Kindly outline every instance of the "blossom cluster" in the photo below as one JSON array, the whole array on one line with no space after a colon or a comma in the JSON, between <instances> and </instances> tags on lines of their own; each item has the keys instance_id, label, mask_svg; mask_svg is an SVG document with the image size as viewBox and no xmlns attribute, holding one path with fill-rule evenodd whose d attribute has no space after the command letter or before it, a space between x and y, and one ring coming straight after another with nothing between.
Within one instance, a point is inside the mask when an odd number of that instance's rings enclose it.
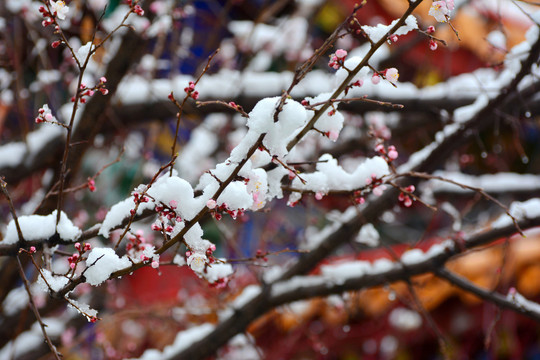
<instances>
[{"instance_id":1,"label":"blossom cluster","mask_svg":"<svg viewBox=\"0 0 540 360\"><path fill-rule=\"evenodd\" d=\"M412 200L410 196L408 194L414 193L415 189L414 185L411 185L406 188L405 189L406 193L402 192L400 194L398 197L399 202L403 204L406 207L410 207L412 204Z\"/></svg>"},{"instance_id":2,"label":"blossom cluster","mask_svg":"<svg viewBox=\"0 0 540 360\"><path fill-rule=\"evenodd\" d=\"M195 90L195 83L192 81L190 81L187 88L186 86L184 89L184 90L188 96L189 96L195 100L197 100L199 96L199 92Z\"/></svg>"},{"instance_id":3,"label":"blossom cluster","mask_svg":"<svg viewBox=\"0 0 540 360\"><path fill-rule=\"evenodd\" d=\"M382 143L375 146L375 151L378 153L389 162L391 162L396 159L399 155L395 147L396 146L390 145L387 150Z\"/></svg>"},{"instance_id":4,"label":"blossom cluster","mask_svg":"<svg viewBox=\"0 0 540 360\"><path fill-rule=\"evenodd\" d=\"M140 5L136 4L137 0L136 1L130 0L126 0L127 5L131 7L134 13L135 13L140 16L142 16L144 15L144 11Z\"/></svg>"},{"instance_id":5,"label":"blossom cluster","mask_svg":"<svg viewBox=\"0 0 540 360\"><path fill-rule=\"evenodd\" d=\"M182 218L177 214L175 210L177 209L178 204L176 200L171 200L168 205L160 204L155 207L155 210L159 215L155 222L151 226L152 230L162 232L168 235L172 234L176 224L182 222Z\"/></svg>"},{"instance_id":6,"label":"blossom cluster","mask_svg":"<svg viewBox=\"0 0 540 360\"><path fill-rule=\"evenodd\" d=\"M35 119L35 122L39 124L43 122L56 123L58 122L54 115L52 115L52 112L48 105L49 104L44 104L38 111L38 115Z\"/></svg>"},{"instance_id":7,"label":"blossom cluster","mask_svg":"<svg viewBox=\"0 0 540 360\"><path fill-rule=\"evenodd\" d=\"M84 83L81 83L79 90L80 91L79 98L80 103L86 103L87 99L85 98L93 96L96 91L100 91L102 95L107 95L108 93L108 89L104 86L107 81L106 77L101 77L99 83L95 86L91 88L87 87ZM71 99L71 102L75 102L76 98L74 95Z\"/></svg>"},{"instance_id":8,"label":"blossom cluster","mask_svg":"<svg viewBox=\"0 0 540 360\"><path fill-rule=\"evenodd\" d=\"M50 12L45 6L39 6L39 11L45 19L42 22L42 27L46 27L54 23L56 18L61 19L59 20L64 20L69 10L64 1L56 1L50 0L49 5Z\"/></svg>"},{"instance_id":9,"label":"blossom cluster","mask_svg":"<svg viewBox=\"0 0 540 360\"><path fill-rule=\"evenodd\" d=\"M82 260L82 255L87 252L91 250L91 245L87 243L83 244L85 245L80 245L82 244L78 242L74 245L78 252L73 254L72 256L68 257L69 266L71 270L75 269L77 264Z\"/></svg>"},{"instance_id":10,"label":"blossom cluster","mask_svg":"<svg viewBox=\"0 0 540 360\"><path fill-rule=\"evenodd\" d=\"M340 49L338 49L334 54L330 55L330 60L328 64L331 67L337 70L338 69L344 65L344 62L348 54L346 50Z\"/></svg>"}]
</instances>

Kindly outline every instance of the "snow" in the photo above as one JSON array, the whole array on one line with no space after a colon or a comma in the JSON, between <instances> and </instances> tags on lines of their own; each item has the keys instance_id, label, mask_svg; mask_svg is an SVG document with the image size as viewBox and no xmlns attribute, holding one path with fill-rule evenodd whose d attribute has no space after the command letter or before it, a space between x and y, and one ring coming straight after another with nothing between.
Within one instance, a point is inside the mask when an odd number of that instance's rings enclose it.
<instances>
[{"instance_id":1,"label":"snow","mask_svg":"<svg viewBox=\"0 0 540 360\"><path fill-rule=\"evenodd\" d=\"M87 304L79 302L78 301L71 298L70 297L67 303L69 308L70 308L74 310L87 318L87 319L90 323L92 317L97 317L98 313L97 310L93 309Z\"/></svg>"},{"instance_id":2,"label":"snow","mask_svg":"<svg viewBox=\"0 0 540 360\"><path fill-rule=\"evenodd\" d=\"M274 123L274 118L275 110L280 101L280 97L273 97L260 100L249 114L249 118L247 124L250 130L259 134L267 134L263 141L263 145L269 150L272 155L277 155L280 159L288 153L286 147L288 143L296 134L307 121L307 114L305 108L299 103L289 98L286 102L278 116L278 121Z\"/></svg>"},{"instance_id":3,"label":"snow","mask_svg":"<svg viewBox=\"0 0 540 360\"><path fill-rule=\"evenodd\" d=\"M49 292L49 290L58 291L62 289L69 282L68 278L64 276L54 275L49 270L45 269L41 269L42 276L39 276L36 283L37 283L40 289L44 292Z\"/></svg>"},{"instance_id":4,"label":"snow","mask_svg":"<svg viewBox=\"0 0 540 360\"><path fill-rule=\"evenodd\" d=\"M466 185L477 188L481 188L488 193L493 192L527 191L531 191L540 189L540 176L536 175L500 172L495 174L488 174L477 176L470 175L457 172L441 171L435 171L434 175ZM451 183L434 179L427 182L426 186L436 192L470 193L475 190L466 189Z\"/></svg>"},{"instance_id":5,"label":"snow","mask_svg":"<svg viewBox=\"0 0 540 360\"><path fill-rule=\"evenodd\" d=\"M399 307L392 310L389 316L389 321L392 326L397 329L403 331L409 331L417 329L422 325L422 318L418 312L404 308Z\"/></svg>"},{"instance_id":6,"label":"snow","mask_svg":"<svg viewBox=\"0 0 540 360\"><path fill-rule=\"evenodd\" d=\"M380 41L384 37L391 35L404 35L413 30L418 28L416 19L413 15L409 15L405 21L405 25L403 25L396 30L393 34L387 33L398 23L399 19L394 20L390 25L385 25L379 24L374 27L365 25L361 27L364 32L368 35L372 42L376 43Z\"/></svg>"},{"instance_id":7,"label":"snow","mask_svg":"<svg viewBox=\"0 0 540 360\"><path fill-rule=\"evenodd\" d=\"M241 294L235 298L231 305L231 307L235 309L239 309L248 303L256 297L261 293L261 290L260 286L256 285L247 285L243 290Z\"/></svg>"},{"instance_id":8,"label":"snow","mask_svg":"<svg viewBox=\"0 0 540 360\"><path fill-rule=\"evenodd\" d=\"M508 293L506 299L515 304L520 306L522 308L528 310L537 314L540 315L540 304L537 303L529 300L519 293L514 290L516 289L511 289Z\"/></svg>"},{"instance_id":9,"label":"snow","mask_svg":"<svg viewBox=\"0 0 540 360\"><path fill-rule=\"evenodd\" d=\"M162 352L154 349L146 350L140 358L137 359L142 360L162 360L171 357L187 348L195 342L205 337L213 331L215 325L207 324L196 326L178 333L173 343L165 347Z\"/></svg>"},{"instance_id":10,"label":"snow","mask_svg":"<svg viewBox=\"0 0 540 360\"><path fill-rule=\"evenodd\" d=\"M130 197L112 206L106 215L104 219L98 234L107 238L108 238L111 231L112 230L119 227L125 219L127 219L131 216L130 211L135 208L134 197ZM153 208L155 204L148 202L150 203L141 203L138 208L137 215L141 215L144 210Z\"/></svg>"},{"instance_id":11,"label":"snow","mask_svg":"<svg viewBox=\"0 0 540 360\"><path fill-rule=\"evenodd\" d=\"M91 58L90 52L93 50L94 46L91 42L87 42L87 43L79 48L75 53L75 54L80 65L83 66L88 58L89 61L89 55Z\"/></svg>"},{"instance_id":12,"label":"snow","mask_svg":"<svg viewBox=\"0 0 540 360\"><path fill-rule=\"evenodd\" d=\"M356 242L372 247L379 245L380 236L378 232L372 224L368 222L368 224L363 225L355 239Z\"/></svg>"},{"instance_id":13,"label":"snow","mask_svg":"<svg viewBox=\"0 0 540 360\"><path fill-rule=\"evenodd\" d=\"M516 201L511 203L509 210L510 214L519 221L540 217L540 198L533 198L524 202L520 202ZM507 226L513 224L512 219L506 214L502 214L499 218L492 223L492 228L498 228Z\"/></svg>"},{"instance_id":14,"label":"snow","mask_svg":"<svg viewBox=\"0 0 540 360\"><path fill-rule=\"evenodd\" d=\"M339 264L334 264L326 266L321 266L321 273L323 276L334 284L340 285L344 283L350 276L358 277L371 272L372 268L371 263L366 261L352 261L350 262L346 262Z\"/></svg>"},{"instance_id":15,"label":"snow","mask_svg":"<svg viewBox=\"0 0 540 360\"><path fill-rule=\"evenodd\" d=\"M25 241L47 240L54 236L57 231L61 239L65 241L75 241L81 235L81 230L73 224L64 212L61 212L60 221L56 226L56 218L57 211L55 210L49 215L35 215L19 216L18 221ZM4 238L0 243L1 244L15 244L19 239L14 220L11 220L6 229ZM39 232L35 230L39 228Z\"/></svg>"},{"instance_id":16,"label":"snow","mask_svg":"<svg viewBox=\"0 0 540 360\"><path fill-rule=\"evenodd\" d=\"M32 325L30 329L22 333L13 341L8 342L0 351L0 359L4 360L18 358L22 357L27 353L41 346L44 342L42 330L39 323L35 321ZM61 335L65 328L65 322L57 318L43 318L42 320L46 327L47 334L52 338L57 338Z\"/></svg>"},{"instance_id":17,"label":"snow","mask_svg":"<svg viewBox=\"0 0 540 360\"><path fill-rule=\"evenodd\" d=\"M346 172L330 154L325 154L320 157L316 167L317 172L311 173L304 173L300 176L306 181L305 185L297 176L292 183L292 187L297 190L304 191L320 192L325 194L331 191L349 191L359 189L366 186L366 181L373 176L380 178L389 173L388 164L383 158L379 157L368 158L357 166L353 173Z\"/></svg>"},{"instance_id":18,"label":"snow","mask_svg":"<svg viewBox=\"0 0 540 360\"><path fill-rule=\"evenodd\" d=\"M95 248L91 250L86 261L87 267L84 273L87 282L92 285L96 286L107 280L113 272L129 267L132 263L125 257L119 257L112 248Z\"/></svg>"},{"instance_id":19,"label":"snow","mask_svg":"<svg viewBox=\"0 0 540 360\"><path fill-rule=\"evenodd\" d=\"M218 198L217 201L218 205L226 204L228 209L232 210L245 209L250 208L253 204L253 199L251 195L247 192L247 186L241 181L232 181L226 188Z\"/></svg>"},{"instance_id":20,"label":"snow","mask_svg":"<svg viewBox=\"0 0 540 360\"><path fill-rule=\"evenodd\" d=\"M220 279L226 278L233 274L233 269L231 265L227 263L215 263L208 266L206 272L204 275L205 279L210 283L214 283ZM219 259L223 261L226 259Z\"/></svg>"}]
</instances>

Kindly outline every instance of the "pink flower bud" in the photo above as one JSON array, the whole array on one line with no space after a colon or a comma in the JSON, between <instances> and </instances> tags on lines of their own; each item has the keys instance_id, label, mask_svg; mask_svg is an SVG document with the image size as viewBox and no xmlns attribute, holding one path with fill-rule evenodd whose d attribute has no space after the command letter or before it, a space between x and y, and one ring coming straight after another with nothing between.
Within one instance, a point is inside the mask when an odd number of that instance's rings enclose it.
<instances>
[{"instance_id":1,"label":"pink flower bud","mask_svg":"<svg viewBox=\"0 0 540 360\"><path fill-rule=\"evenodd\" d=\"M436 41L432 40L430 40L429 45L430 50L435 51L437 49L438 45Z\"/></svg>"},{"instance_id":2,"label":"pink flower bud","mask_svg":"<svg viewBox=\"0 0 540 360\"><path fill-rule=\"evenodd\" d=\"M410 197L408 196L406 196L404 200L404 206L406 207L410 207L412 205L412 201Z\"/></svg>"},{"instance_id":3,"label":"pink flower bud","mask_svg":"<svg viewBox=\"0 0 540 360\"><path fill-rule=\"evenodd\" d=\"M321 200L323 198L323 194L321 192L317 192L315 195L315 199L317 200Z\"/></svg>"},{"instance_id":4,"label":"pink flower bud","mask_svg":"<svg viewBox=\"0 0 540 360\"><path fill-rule=\"evenodd\" d=\"M379 83L380 81L380 77L378 73L374 73L371 79L372 83L375 85Z\"/></svg>"},{"instance_id":5,"label":"pink flower bud","mask_svg":"<svg viewBox=\"0 0 540 360\"><path fill-rule=\"evenodd\" d=\"M395 150L390 150L388 153L388 157L390 160L394 160L397 159L398 155L398 152Z\"/></svg>"}]
</instances>

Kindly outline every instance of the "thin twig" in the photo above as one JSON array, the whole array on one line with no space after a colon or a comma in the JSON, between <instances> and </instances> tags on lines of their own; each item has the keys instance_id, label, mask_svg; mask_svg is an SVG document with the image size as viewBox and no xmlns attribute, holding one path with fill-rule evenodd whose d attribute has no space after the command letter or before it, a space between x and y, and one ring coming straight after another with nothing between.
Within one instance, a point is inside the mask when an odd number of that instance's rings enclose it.
<instances>
[{"instance_id":1,"label":"thin twig","mask_svg":"<svg viewBox=\"0 0 540 360\"><path fill-rule=\"evenodd\" d=\"M396 177L408 176L431 180L437 180L453 184L462 188L474 191L480 194L485 198L493 202L505 211L505 212L512 220L515 226L517 231L523 236L525 236L523 232L519 226L517 219L511 214L507 206L506 206L496 199L484 191L482 188L470 186L453 180L430 174L411 171L412 172L401 173L403 174L397 174Z\"/></svg>"},{"instance_id":2,"label":"thin twig","mask_svg":"<svg viewBox=\"0 0 540 360\"><path fill-rule=\"evenodd\" d=\"M8 201L9 206L16 228L19 240L22 245L25 241L22 231L19 224L17 215L11 198L7 189L7 184L3 178L0 178L0 189Z\"/></svg>"},{"instance_id":3,"label":"thin twig","mask_svg":"<svg viewBox=\"0 0 540 360\"><path fill-rule=\"evenodd\" d=\"M60 360L61 355L59 354L48 335L46 329L47 325L43 323L43 322L35 304L32 293L31 294L30 284L24 272L24 269L20 260L19 254L17 257L17 262L20 275L28 295L30 306L37 320L40 325L42 332L46 342L49 347L51 352L57 360Z\"/></svg>"},{"instance_id":4,"label":"thin twig","mask_svg":"<svg viewBox=\"0 0 540 360\"><path fill-rule=\"evenodd\" d=\"M178 107L177 120L176 125L175 134L171 148L171 160L173 164L176 157L176 147L180 125L181 118L184 106L187 101L191 96L191 94L187 92L181 104L174 98L173 92L170 92L169 99ZM220 50L218 47L208 58L207 63L205 67L194 83L195 87L196 86L204 74L209 70L210 64L212 60L218 53ZM171 166L169 175L172 176L173 167Z\"/></svg>"}]
</instances>

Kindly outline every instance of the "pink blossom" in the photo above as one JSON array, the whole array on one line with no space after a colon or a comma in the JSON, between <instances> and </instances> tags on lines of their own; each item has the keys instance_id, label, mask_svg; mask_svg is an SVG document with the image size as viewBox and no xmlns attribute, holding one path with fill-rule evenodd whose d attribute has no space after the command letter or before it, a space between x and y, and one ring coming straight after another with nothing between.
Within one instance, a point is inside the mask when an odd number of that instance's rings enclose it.
<instances>
[{"instance_id":1,"label":"pink blossom","mask_svg":"<svg viewBox=\"0 0 540 360\"><path fill-rule=\"evenodd\" d=\"M68 13L69 9L69 7L65 5L65 1L54 1L50 0L50 3L52 12L58 19L63 20L66 18L66 14Z\"/></svg>"},{"instance_id":2,"label":"pink blossom","mask_svg":"<svg viewBox=\"0 0 540 360\"><path fill-rule=\"evenodd\" d=\"M215 200L213 199L209 199L206 204L209 209L213 209L215 208L217 204Z\"/></svg>"},{"instance_id":3,"label":"pink blossom","mask_svg":"<svg viewBox=\"0 0 540 360\"><path fill-rule=\"evenodd\" d=\"M430 9L428 14L432 16L439 22L446 22L450 11L445 1L434 1ZM453 0L452 2L452 8L453 6Z\"/></svg>"},{"instance_id":4,"label":"pink blossom","mask_svg":"<svg viewBox=\"0 0 540 360\"><path fill-rule=\"evenodd\" d=\"M398 81L399 75L398 70L395 68L388 68L390 69L386 69L385 74L386 79L390 82L392 83L396 83Z\"/></svg>"},{"instance_id":5,"label":"pink blossom","mask_svg":"<svg viewBox=\"0 0 540 360\"><path fill-rule=\"evenodd\" d=\"M341 59L345 58L347 55L348 54L346 50L341 49L337 49L335 53L336 57L340 58Z\"/></svg>"}]
</instances>

